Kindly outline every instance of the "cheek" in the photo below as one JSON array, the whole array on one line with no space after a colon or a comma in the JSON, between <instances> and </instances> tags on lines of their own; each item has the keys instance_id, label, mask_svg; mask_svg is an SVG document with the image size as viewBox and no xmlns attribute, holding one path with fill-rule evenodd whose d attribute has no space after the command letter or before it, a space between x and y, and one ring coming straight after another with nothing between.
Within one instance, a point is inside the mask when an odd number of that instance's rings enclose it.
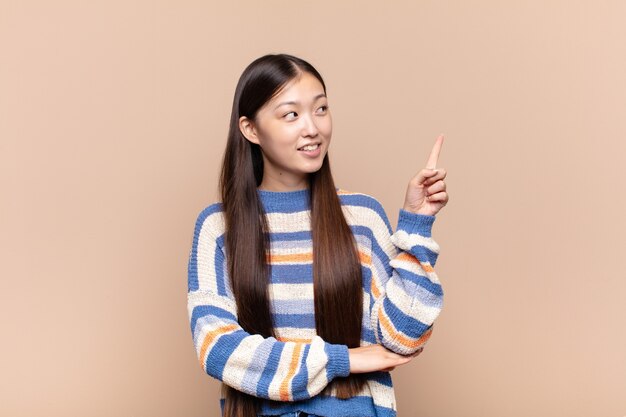
<instances>
[{"instance_id":1,"label":"cheek","mask_svg":"<svg viewBox=\"0 0 626 417\"><path fill-rule=\"evenodd\" d=\"M287 157L297 152L296 147L297 139L297 135L282 130L280 131L275 131L270 133L271 136L266 137L262 144L262 148L264 152L273 159L279 159Z\"/></svg>"},{"instance_id":2,"label":"cheek","mask_svg":"<svg viewBox=\"0 0 626 417\"><path fill-rule=\"evenodd\" d=\"M264 149L275 153L283 151L293 140L293 133L290 128L279 123L269 123L264 130L261 144Z\"/></svg>"},{"instance_id":3,"label":"cheek","mask_svg":"<svg viewBox=\"0 0 626 417\"><path fill-rule=\"evenodd\" d=\"M330 135L332 131L332 119L329 117L323 119L319 125L319 129L323 132L325 136L330 136Z\"/></svg>"}]
</instances>

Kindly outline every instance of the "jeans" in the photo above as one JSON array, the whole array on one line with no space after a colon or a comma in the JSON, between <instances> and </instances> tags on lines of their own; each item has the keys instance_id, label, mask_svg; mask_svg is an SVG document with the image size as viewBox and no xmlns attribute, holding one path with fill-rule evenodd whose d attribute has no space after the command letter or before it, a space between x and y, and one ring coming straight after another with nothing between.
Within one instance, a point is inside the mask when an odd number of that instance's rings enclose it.
<instances>
[{"instance_id":1,"label":"jeans","mask_svg":"<svg viewBox=\"0 0 626 417\"><path fill-rule=\"evenodd\" d=\"M312 417L320 417L322 416L318 416L301 411L296 411L294 412L290 412L282 414L279 416L273 416L263 415L259 414L258 417L307 417L305 416Z\"/></svg>"}]
</instances>

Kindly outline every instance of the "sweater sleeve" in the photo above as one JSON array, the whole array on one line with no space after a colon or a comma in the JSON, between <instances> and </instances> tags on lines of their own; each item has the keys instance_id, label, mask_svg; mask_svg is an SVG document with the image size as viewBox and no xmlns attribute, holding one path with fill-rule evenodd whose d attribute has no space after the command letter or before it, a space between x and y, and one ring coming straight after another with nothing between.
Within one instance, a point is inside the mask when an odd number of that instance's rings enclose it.
<instances>
[{"instance_id":1,"label":"sweater sleeve","mask_svg":"<svg viewBox=\"0 0 626 417\"><path fill-rule=\"evenodd\" d=\"M280 401L294 401L311 398L319 393L336 377L350 375L348 346L339 344L330 344L317 335L308 343L289 341L280 341L273 337L266 338L259 334L249 334L238 324L236 303L228 282L225 252L221 247L216 236L217 214L208 207L199 215L195 228L188 266L188 312L193 340L199 363L204 372L235 389L257 397Z\"/></svg>"},{"instance_id":2,"label":"sweater sleeve","mask_svg":"<svg viewBox=\"0 0 626 417\"><path fill-rule=\"evenodd\" d=\"M441 285L434 268L439 252L439 246L432 238L431 231L435 216L419 214L400 209L396 232L392 233L391 225L381 204L376 200L374 210L378 215L372 227L372 281L371 288L372 298L370 314L372 327L377 341L388 349L402 355L412 354L425 345L432 333L434 322L443 307L443 293Z\"/></svg>"}]
</instances>

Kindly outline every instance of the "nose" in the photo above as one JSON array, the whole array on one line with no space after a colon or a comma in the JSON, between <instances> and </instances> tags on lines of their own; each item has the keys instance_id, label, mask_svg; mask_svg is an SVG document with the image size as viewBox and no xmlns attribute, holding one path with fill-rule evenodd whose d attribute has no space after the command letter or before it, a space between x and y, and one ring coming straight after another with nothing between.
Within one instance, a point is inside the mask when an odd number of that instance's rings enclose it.
<instances>
[{"instance_id":1,"label":"nose","mask_svg":"<svg viewBox=\"0 0 626 417\"><path fill-rule=\"evenodd\" d=\"M301 119L304 120L303 132L303 136L309 136L314 137L318 134L319 130L317 126L313 117L309 116L310 117L305 117Z\"/></svg>"}]
</instances>

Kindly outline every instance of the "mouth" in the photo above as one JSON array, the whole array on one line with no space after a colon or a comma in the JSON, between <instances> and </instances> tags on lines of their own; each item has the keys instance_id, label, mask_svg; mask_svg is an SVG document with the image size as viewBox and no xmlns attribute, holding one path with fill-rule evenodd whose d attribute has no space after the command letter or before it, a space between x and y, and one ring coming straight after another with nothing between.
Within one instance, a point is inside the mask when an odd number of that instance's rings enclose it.
<instances>
[{"instance_id":1,"label":"mouth","mask_svg":"<svg viewBox=\"0 0 626 417\"><path fill-rule=\"evenodd\" d=\"M301 148L298 148L298 151L306 157L311 158L316 158L321 155L321 143L317 143L317 144L305 146Z\"/></svg>"},{"instance_id":2,"label":"mouth","mask_svg":"<svg viewBox=\"0 0 626 417\"><path fill-rule=\"evenodd\" d=\"M321 143L315 143L317 144L312 144L304 146L305 147L298 148L299 151L315 151L321 147Z\"/></svg>"}]
</instances>

